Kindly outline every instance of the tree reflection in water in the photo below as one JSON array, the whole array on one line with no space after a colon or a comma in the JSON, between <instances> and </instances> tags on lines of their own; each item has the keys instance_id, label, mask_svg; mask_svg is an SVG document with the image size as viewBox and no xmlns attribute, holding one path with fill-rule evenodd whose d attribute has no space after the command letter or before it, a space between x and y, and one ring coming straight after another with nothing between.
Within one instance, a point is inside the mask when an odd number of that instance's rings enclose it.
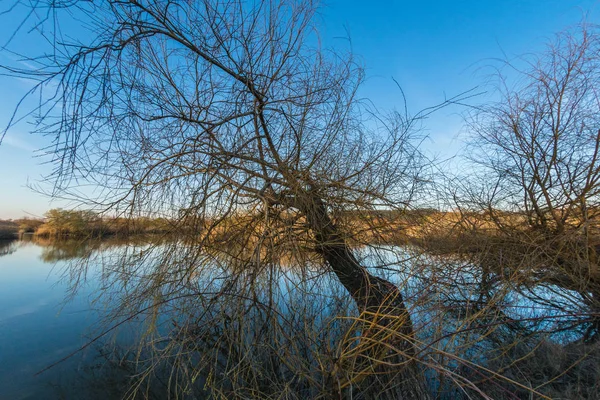
<instances>
[{"instance_id":1,"label":"tree reflection in water","mask_svg":"<svg viewBox=\"0 0 600 400\"><path fill-rule=\"evenodd\" d=\"M0 257L8 255L13 253L17 250L18 242L14 240L0 240Z\"/></svg>"},{"instance_id":2,"label":"tree reflection in water","mask_svg":"<svg viewBox=\"0 0 600 400\"><path fill-rule=\"evenodd\" d=\"M124 327L135 332L135 344L110 355L113 362L130 376L127 394L155 392L203 399L217 392L250 398L254 389L273 396L283 393L289 398L313 398L326 393L335 382L352 382L351 386L342 388L347 394L368 392L370 386L361 386L371 372L363 357L367 339L373 340L368 322L362 318L342 287L309 251L301 261L282 251L277 259L255 265L252 255L243 256L243 249L223 248L221 252L199 253L193 244L175 240L158 242L141 241L126 246L121 242L86 244L84 249L67 251L63 242L54 244L53 254L83 254L84 258L70 257L68 276L74 291L95 268L100 280L98 299L102 299L107 310L99 340L105 340ZM538 379L540 383L556 378L545 387L548 394L562 389L564 382L574 376L583 379L592 394L597 370L580 360L599 360L597 347L573 343L566 354L559 343L567 343L579 334L563 329L580 317L566 308L562 318L520 298L508 287L497 286L489 292L497 305L482 307L475 302L480 291L477 267L452 260L412 254L410 249L390 247L377 249L357 249L363 262L385 273L384 277L402 288L417 331L422 357L429 361L428 382L441 398L455 398L470 381L490 393L529 393L531 389L497 376L495 382L490 378L501 372L509 378L524 368L532 371L541 366L546 373ZM559 361L547 363L550 353ZM563 336L552 336L553 331L562 332ZM561 375L566 368L573 373ZM580 369L588 365L586 374Z\"/></svg>"}]
</instances>

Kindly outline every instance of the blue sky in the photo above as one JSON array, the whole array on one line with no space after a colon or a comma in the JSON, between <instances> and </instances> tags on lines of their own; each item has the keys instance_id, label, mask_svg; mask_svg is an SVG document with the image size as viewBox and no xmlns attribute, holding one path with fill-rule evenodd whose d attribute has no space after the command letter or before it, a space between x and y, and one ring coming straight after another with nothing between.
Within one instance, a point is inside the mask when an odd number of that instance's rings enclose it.
<instances>
[{"instance_id":1,"label":"blue sky","mask_svg":"<svg viewBox=\"0 0 600 400\"><path fill-rule=\"evenodd\" d=\"M591 23L599 22L599 1L573 0L433 1L387 1L329 0L321 10L321 38L326 44L347 46L347 41L341 37L349 35L353 50L365 66L368 78L361 95L367 97L383 108L403 107L402 97L392 78L400 83L407 97L409 108L414 112L442 101L445 96L451 96L481 85L489 71L486 67L494 63L497 58L513 59L523 54L541 52L554 33L564 30L585 19ZM63 205L30 190L26 184L49 185L41 180L49 171L50 166L43 163L44 158L36 157L36 150L49 144L49 139L30 134L31 126L25 121L9 131L0 147L0 218L16 218L24 215L41 216L47 209ZM430 138L425 144L426 150L443 158L451 157L460 150L461 108L453 107L441 111L429 118L424 127ZM30 87L27 82L0 76L0 126L5 127L17 101ZM0 17L0 46L10 37L17 17ZM21 36L12 43L24 48L34 48L39 45L35 34ZM0 64L7 63L8 55L0 52ZM483 96L476 101L486 101Z\"/></svg>"}]
</instances>

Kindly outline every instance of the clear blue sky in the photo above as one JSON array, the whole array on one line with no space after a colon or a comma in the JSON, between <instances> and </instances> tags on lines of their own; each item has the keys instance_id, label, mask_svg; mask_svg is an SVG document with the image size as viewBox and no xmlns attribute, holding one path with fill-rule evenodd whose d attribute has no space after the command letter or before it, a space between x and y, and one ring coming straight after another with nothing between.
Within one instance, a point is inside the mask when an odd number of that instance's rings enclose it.
<instances>
[{"instance_id":1,"label":"clear blue sky","mask_svg":"<svg viewBox=\"0 0 600 400\"><path fill-rule=\"evenodd\" d=\"M400 92L395 88L392 77L400 83L405 91L410 109L414 111L441 102L445 96L452 96L481 84L484 77L481 67L491 63L491 59L517 56L541 51L553 34L576 24L585 17L590 24L600 22L598 1L584 0L512 0L398 1L330 0L321 10L322 25L321 36L324 43L335 44L342 36L350 35L353 49L366 67L368 80L361 94L383 107L402 107ZM9 131L0 148L0 218L16 218L27 214L40 216L49 208L62 205L35 193L26 187L27 183L36 183L49 171L40 158L35 158L34 150L49 144L48 139L29 134L30 125L22 123ZM455 108L444 110L431 117L425 127L431 139L426 144L427 150L449 158L458 151L460 142L457 137L461 129L461 119L456 113L461 110ZM29 86L26 82L0 76L0 125L5 126L16 102ZM0 46L11 34L13 28L0 17ZM33 34L19 38L18 46L37 47ZM6 61L7 54L0 54L1 64Z\"/></svg>"}]
</instances>

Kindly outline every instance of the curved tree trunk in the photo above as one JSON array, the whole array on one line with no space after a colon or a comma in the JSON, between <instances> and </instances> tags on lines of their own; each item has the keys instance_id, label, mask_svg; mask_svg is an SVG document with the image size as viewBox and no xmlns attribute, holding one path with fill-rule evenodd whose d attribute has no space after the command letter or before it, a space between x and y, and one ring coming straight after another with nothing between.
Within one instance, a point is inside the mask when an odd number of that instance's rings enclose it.
<instances>
[{"instance_id":1,"label":"curved tree trunk","mask_svg":"<svg viewBox=\"0 0 600 400\"><path fill-rule=\"evenodd\" d=\"M367 363L371 373L368 379L368 388L365 394L369 397L401 399L430 399L424 375L415 359L414 332L411 320L400 291L394 284L371 274L360 264L330 218L324 203L316 194L308 193L299 206L315 236L318 251L323 257L356 303L364 319L365 327L362 331L363 340L368 340L365 352L357 356Z\"/></svg>"}]
</instances>

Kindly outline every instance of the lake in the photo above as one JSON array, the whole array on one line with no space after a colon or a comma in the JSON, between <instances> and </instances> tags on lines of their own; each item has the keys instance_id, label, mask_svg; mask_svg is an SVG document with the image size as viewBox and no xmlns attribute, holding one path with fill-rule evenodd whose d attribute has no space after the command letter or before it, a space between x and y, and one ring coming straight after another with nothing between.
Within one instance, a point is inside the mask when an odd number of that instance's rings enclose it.
<instances>
[{"instance_id":1,"label":"lake","mask_svg":"<svg viewBox=\"0 0 600 400\"><path fill-rule=\"evenodd\" d=\"M122 349L135 343L139 321L133 320L119 327L117 335L108 335L82 351L77 351L106 327L103 319L109 308L118 307L118 297L128 291L122 280L120 267L128 267L128 276L137 275L139 282L127 284L134 286L143 284L145 275L138 270L158 268L153 265L155 257L149 257L146 261L140 254L150 245L144 242L135 244L115 241L69 242L35 241L31 239L0 243L0 399L120 399L127 388L127 376L132 372L121 370L114 365L114 357L107 357L105 344L118 345ZM353 314L355 310L342 293L342 286L328 274L318 269L308 272L312 277L308 279L305 270L289 269L275 275L274 289L264 290L262 280L254 291L255 295L269 298L277 303L279 313L290 317L279 322L292 332L309 323L317 333L325 326L331 329L331 317L341 313ZM203 269L195 287L184 286L198 297L221 291L229 273L229 265L222 267L217 259L211 259L209 268ZM162 310L161 318L166 330L171 329L173 320L164 316L182 315L180 302L172 302L174 309ZM332 344L350 321L341 321L336 332L327 340ZM50 366L75 352L73 356L46 370ZM176 254L175 259L186 259L186 254ZM178 286L173 291L177 294L183 290ZM163 254L160 245L154 251ZM85 263L74 268L73 263ZM72 292L75 280L77 291ZM131 255L134 261L130 262L127 255ZM217 313L226 311L217 307ZM81 276L75 271L84 271Z\"/></svg>"},{"instance_id":2,"label":"lake","mask_svg":"<svg viewBox=\"0 0 600 400\"><path fill-rule=\"evenodd\" d=\"M97 282L91 275L87 282L79 286L79 291L65 302L70 286L64 275L68 260L60 260L48 253L49 247L29 241L0 242L0 399L20 400L25 399L99 399L121 398L116 391L115 383L118 378L114 371L108 371L98 346L92 346L50 369L37 375L43 369L74 352L84 345L99 323L102 310L93 300Z\"/></svg>"},{"instance_id":3,"label":"lake","mask_svg":"<svg viewBox=\"0 0 600 400\"><path fill-rule=\"evenodd\" d=\"M289 352L284 354L307 364L286 366L283 381L304 372L293 368L314 369L314 363L335 360L344 337L350 347L357 336L346 335L357 313L337 280L324 268L307 260L306 268L279 267L260 271L264 278L257 279L250 268L237 270L235 264L211 255L200 256L184 245L164 245L150 241L131 242L107 241L57 243L29 240L0 242L0 399L120 399L130 386L131 362L130 348L142 340L150 344L146 359L138 353L135 365L143 367L157 355L176 354L176 359L164 358L169 365L182 364L181 353L186 363L197 366L228 359L222 353L210 355L208 350L217 348L228 337L255 363L273 343ZM460 368L460 357L485 363L484 351L492 350L486 336L498 339L511 332L507 330L487 331L484 336L467 324L460 305L475 299L478 289L476 268L455 262L416 256L402 249L384 246L376 254L367 248L355 250L365 265L378 265L378 273L401 287L417 332L425 350L422 357L441 362L443 354L456 354L444 363L444 368ZM521 319L519 330L557 330L556 312L506 289L495 293L503 313L493 316L512 323ZM573 308L581 301L572 292L544 289L534 292L539 302L547 298ZM120 327L77 352L107 327L106 315ZM578 333L563 330L555 340L567 342ZM198 375L192 378L201 389L206 378ZM433 387L439 387L433 369L429 376ZM164 397L164 387L158 387L156 398ZM71 357L48 369L51 365L74 353ZM149 333L143 329L149 322L153 328ZM202 389L193 398L202 398ZM269 320L269 329L263 330Z\"/></svg>"},{"instance_id":4,"label":"lake","mask_svg":"<svg viewBox=\"0 0 600 400\"><path fill-rule=\"evenodd\" d=\"M107 354L107 348L125 349L135 343L139 332L139 321L135 319L120 326L116 334L110 333L82 351L78 351L107 326L102 318L108 313L108 308L115 306L106 294L111 284L106 282L115 275L105 271L115 264L127 264L123 256L130 248L135 255L135 268L144 266L144 261L139 262L137 249L149 247L143 240L142 245L116 241L66 242L39 241L30 239L0 242L0 399L20 400L31 399L120 399L127 389L130 370L122 370L115 366L113 353ZM204 272L201 282L204 289L216 291L221 289L219 269L217 265ZM281 279L277 285L279 294L287 296L297 288L294 277L293 285ZM81 276L73 273L80 267L85 271ZM73 263L85 262L85 266L73 268ZM323 307L320 311L327 315L327 307ZM73 292L75 279L77 291ZM113 293L115 300L120 293ZM168 328L173 326L167 321Z\"/></svg>"}]
</instances>

